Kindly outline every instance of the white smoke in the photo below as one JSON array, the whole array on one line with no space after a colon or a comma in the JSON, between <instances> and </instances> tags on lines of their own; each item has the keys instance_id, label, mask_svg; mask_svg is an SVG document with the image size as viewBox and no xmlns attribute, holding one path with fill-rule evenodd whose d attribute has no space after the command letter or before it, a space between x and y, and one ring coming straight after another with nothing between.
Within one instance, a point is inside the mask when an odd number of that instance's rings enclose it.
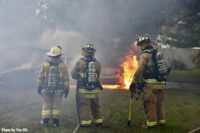
<instances>
[{"instance_id":1,"label":"white smoke","mask_svg":"<svg viewBox=\"0 0 200 133\"><path fill-rule=\"evenodd\" d=\"M151 28L153 29L156 25L157 21L150 26L146 25L149 21L153 22L153 17L162 10L162 7L166 7L166 3L170 4L170 0L161 0L159 3L154 0L146 1L148 0L108 0L87 0L83 1L75 0L62 0L58 1L42 0L1 0L0 3L0 48L3 47L1 51L2 55L0 65L0 71L7 70L7 69L23 65L30 61L35 63L31 55L40 50L48 50L55 45L61 45L65 53L64 57L71 57L76 58L80 55L82 46L87 43L93 43L97 50L97 57L106 64L116 65L115 61L119 59L124 53L135 38L137 32L145 32ZM45 51L41 51L37 56L45 55ZM145 23L144 18L148 20Z\"/></svg>"},{"instance_id":2,"label":"white smoke","mask_svg":"<svg viewBox=\"0 0 200 133\"><path fill-rule=\"evenodd\" d=\"M56 31L48 30L47 29L41 37L39 41L38 47L45 49L50 49L52 46L59 45L63 48L65 54L68 55L74 55L76 53L75 51L79 52L79 50L83 45L84 43L88 41L88 40L85 36L80 33L72 31L66 31L58 29L54 30Z\"/></svg>"}]
</instances>

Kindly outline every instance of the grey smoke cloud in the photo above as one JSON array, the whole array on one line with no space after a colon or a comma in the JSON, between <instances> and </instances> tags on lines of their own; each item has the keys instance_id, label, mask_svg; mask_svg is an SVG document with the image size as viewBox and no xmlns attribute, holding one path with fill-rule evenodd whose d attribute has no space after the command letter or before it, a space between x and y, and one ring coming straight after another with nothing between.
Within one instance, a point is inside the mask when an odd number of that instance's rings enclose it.
<instances>
[{"instance_id":1,"label":"grey smoke cloud","mask_svg":"<svg viewBox=\"0 0 200 133\"><path fill-rule=\"evenodd\" d=\"M38 59L38 62L31 59L33 54L39 51L38 56L41 56L54 45L58 44L62 46L65 52L65 56L77 58L80 54L82 45L83 47L86 42L94 43L97 50L97 57L102 61L105 66L112 66L118 64L118 59L123 56L128 47L138 34L154 32L157 26L163 23L163 18L156 17L164 8L169 8L170 0L162 0L158 2L157 0L86 0L82 1L78 0L61 0L57 1L43 0L0 0L0 50L1 54L0 71L22 65L28 62L41 63L39 59L34 56L34 59Z\"/></svg>"}]
</instances>

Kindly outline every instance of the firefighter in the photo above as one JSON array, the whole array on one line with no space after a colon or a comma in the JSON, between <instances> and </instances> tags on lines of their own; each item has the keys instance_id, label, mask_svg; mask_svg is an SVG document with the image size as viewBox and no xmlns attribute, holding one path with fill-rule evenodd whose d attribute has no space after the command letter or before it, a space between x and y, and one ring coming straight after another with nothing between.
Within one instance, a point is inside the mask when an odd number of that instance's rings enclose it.
<instances>
[{"instance_id":1,"label":"firefighter","mask_svg":"<svg viewBox=\"0 0 200 133\"><path fill-rule=\"evenodd\" d=\"M42 96L43 100L42 111L42 116L41 125L47 127L48 127L48 121L53 118L53 126L58 128L59 124L59 118L62 99L63 94L65 98L68 96L69 88L69 78L68 71L66 66L61 59L62 52L62 48L60 46L56 46L51 48L50 52L46 54L51 58L45 62L42 66L40 70L39 76L37 82L38 90L38 94Z\"/></svg>"},{"instance_id":2,"label":"firefighter","mask_svg":"<svg viewBox=\"0 0 200 133\"><path fill-rule=\"evenodd\" d=\"M147 123L143 126L146 128L152 128L157 126L160 125L164 126L165 122L164 106L165 92L166 79L159 79L157 74L159 73L155 71L155 67L154 64L156 63L154 57L153 59L154 51L153 47L151 44L149 37L145 36L137 38L137 45L141 47L142 53L139 59L139 62L138 67L133 77L133 78L132 82L130 86L130 90L134 92L138 92L138 89L140 89L139 93L134 93L139 95L142 88L143 93L144 107L146 115ZM166 68L162 68L163 71ZM137 97L137 95L134 96Z\"/></svg>"},{"instance_id":3,"label":"firefighter","mask_svg":"<svg viewBox=\"0 0 200 133\"><path fill-rule=\"evenodd\" d=\"M77 80L77 88L76 95L78 115L79 123L81 127L88 127L92 125L90 124L94 124L97 126L101 126L103 122L103 120L99 103L99 94L101 88L101 90L103 89L99 81L99 78L101 70L101 65L99 61L94 57L95 49L93 45L94 44L86 44L86 46L82 48L82 55L83 57L79 59L79 60L74 66L71 73L72 77L73 78ZM91 116L91 115L93 116L93 121Z\"/></svg>"}]
</instances>

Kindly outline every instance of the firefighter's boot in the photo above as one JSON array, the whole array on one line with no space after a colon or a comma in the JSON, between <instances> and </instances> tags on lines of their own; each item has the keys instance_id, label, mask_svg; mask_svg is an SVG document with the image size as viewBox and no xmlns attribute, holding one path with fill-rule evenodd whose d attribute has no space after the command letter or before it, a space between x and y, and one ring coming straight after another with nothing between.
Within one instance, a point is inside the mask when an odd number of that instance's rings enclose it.
<instances>
[{"instance_id":1,"label":"firefighter's boot","mask_svg":"<svg viewBox=\"0 0 200 133\"><path fill-rule=\"evenodd\" d=\"M101 128L106 127L102 124L104 123L98 123L100 124L95 124L95 126Z\"/></svg>"},{"instance_id":2,"label":"firefighter's boot","mask_svg":"<svg viewBox=\"0 0 200 133\"><path fill-rule=\"evenodd\" d=\"M40 126L47 127L48 127L48 123L49 119L43 119L44 120L41 120L40 124L42 125Z\"/></svg>"},{"instance_id":3,"label":"firefighter's boot","mask_svg":"<svg viewBox=\"0 0 200 133\"><path fill-rule=\"evenodd\" d=\"M59 127L59 119L53 119L53 127Z\"/></svg>"},{"instance_id":4,"label":"firefighter's boot","mask_svg":"<svg viewBox=\"0 0 200 133\"><path fill-rule=\"evenodd\" d=\"M152 129L157 127L157 125L151 126L144 125L141 127L148 129Z\"/></svg>"},{"instance_id":5,"label":"firefighter's boot","mask_svg":"<svg viewBox=\"0 0 200 133\"><path fill-rule=\"evenodd\" d=\"M90 128L92 126L90 125L80 125L80 128Z\"/></svg>"}]
</instances>

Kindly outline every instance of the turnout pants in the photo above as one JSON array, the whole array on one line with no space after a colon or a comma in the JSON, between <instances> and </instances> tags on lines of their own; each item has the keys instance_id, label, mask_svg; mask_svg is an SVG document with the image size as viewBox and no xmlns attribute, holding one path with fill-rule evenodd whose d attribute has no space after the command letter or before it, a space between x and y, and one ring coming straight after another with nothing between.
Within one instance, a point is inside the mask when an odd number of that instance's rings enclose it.
<instances>
[{"instance_id":1,"label":"turnout pants","mask_svg":"<svg viewBox=\"0 0 200 133\"><path fill-rule=\"evenodd\" d=\"M56 90L54 94L52 94L48 91L50 90L44 89L42 91L43 102L42 111L42 119L48 119L46 118L51 119L49 118L55 119L59 119L60 111L62 100L63 90Z\"/></svg>"},{"instance_id":2,"label":"turnout pants","mask_svg":"<svg viewBox=\"0 0 200 133\"><path fill-rule=\"evenodd\" d=\"M165 84L155 84L151 83L153 84L145 84L144 88L144 96L143 94L144 102L144 106L147 119L147 126L152 127L150 126L154 126L160 123L163 124L165 124L164 104L164 100L166 95L165 92Z\"/></svg>"},{"instance_id":3,"label":"turnout pants","mask_svg":"<svg viewBox=\"0 0 200 133\"><path fill-rule=\"evenodd\" d=\"M101 124L103 122L100 106L99 104L99 100L98 93L91 94L87 94L77 93L77 106L79 121L82 126L87 126L92 124L92 122L96 124ZM93 122L92 120L93 117Z\"/></svg>"}]
</instances>

